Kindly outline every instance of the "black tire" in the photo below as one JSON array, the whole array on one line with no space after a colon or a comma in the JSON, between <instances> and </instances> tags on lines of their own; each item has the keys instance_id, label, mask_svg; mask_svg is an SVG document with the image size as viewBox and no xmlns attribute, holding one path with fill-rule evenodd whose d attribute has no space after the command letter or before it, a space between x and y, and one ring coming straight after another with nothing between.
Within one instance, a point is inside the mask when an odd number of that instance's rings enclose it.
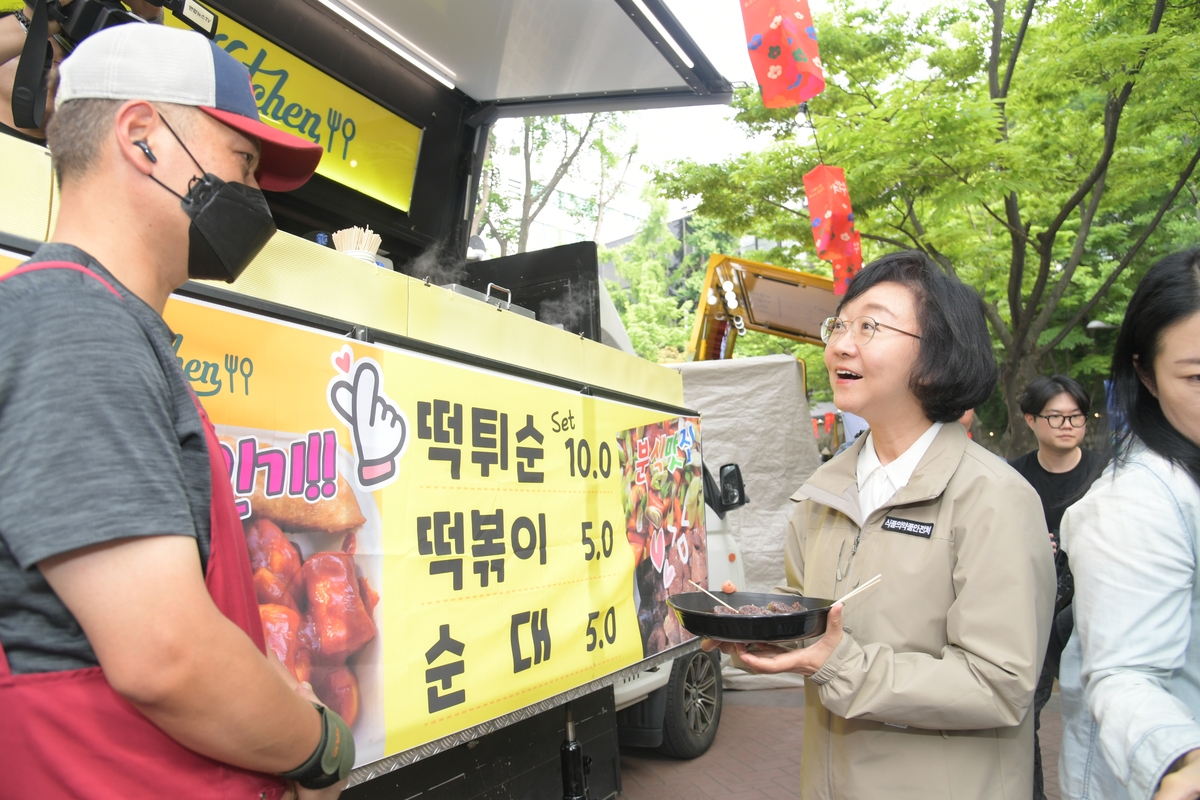
<instances>
[{"instance_id":1,"label":"black tire","mask_svg":"<svg viewBox=\"0 0 1200 800\"><path fill-rule=\"evenodd\" d=\"M666 690L666 711L663 723L663 742L658 751L668 756L681 759L693 759L705 753L710 747L716 735L720 720L723 700L719 654L698 651L675 660Z\"/></svg>"}]
</instances>

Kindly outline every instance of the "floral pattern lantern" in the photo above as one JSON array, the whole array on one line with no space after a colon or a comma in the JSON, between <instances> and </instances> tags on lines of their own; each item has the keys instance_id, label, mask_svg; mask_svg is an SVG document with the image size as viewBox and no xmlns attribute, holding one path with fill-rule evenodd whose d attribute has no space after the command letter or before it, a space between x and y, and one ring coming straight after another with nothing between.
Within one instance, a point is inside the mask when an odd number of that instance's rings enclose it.
<instances>
[{"instance_id":1,"label":"floral pattern lantern","mask_svg":"<svg viewBox=\"0 0 1200 800\"><path fill-rule=\"evenodd\" d=\"M741 0L743 17L750 57L762 93L763 105L769 109L796 106L821 93L826 87L814 28L807 0Z\"/></svg>"},{"instance_id":2,"label":"floral pattern lantern","mask_svg":"<svg viewBox=\"0 0 1200 800\"><path fill-rule=\"evenodd\" d=\"M834 275L834 291L837 296L845 294L849 281L862 267L861 235L854 228L854 216L843 168L820 165L805 175L803 180L818 258L832 262Z\"/></svg>"}]
</instances>

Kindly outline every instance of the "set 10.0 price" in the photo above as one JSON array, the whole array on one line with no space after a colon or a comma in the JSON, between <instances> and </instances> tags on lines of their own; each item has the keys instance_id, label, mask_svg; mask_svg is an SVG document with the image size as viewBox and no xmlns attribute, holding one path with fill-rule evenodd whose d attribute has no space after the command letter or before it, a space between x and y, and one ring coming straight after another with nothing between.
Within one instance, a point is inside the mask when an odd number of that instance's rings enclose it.
<instances>
[{"instance_id":1,"label":"set 10.0 price","mask_svg":"<svg viewBox=\"0 0 1200 800\"><path fill-rule=\"evenodd\" d=\"M569 453L569 463L571 477L607 478L611 475L612 459L611 447L607 442L601 442L597 453L595 469L593 469L591 446L586 439L580 439L568 438L564 444Z\"/></svg>"},{"instance_id":2,"label":"set 10.0 price","mask_svg":"<svg viewBox=\"0 0 1200 800\"><path fill-rule=\"evenodd\" d=\"M598 622L601 615L600 611L588 613L587 634L588 638L587 651L591 652L598 647L602 649L606 643L610 645L615 642L616 634L616 620L615 607L610 607L604 614L602 626L602 631L598 633L594 623Z\"/></svg>"}]
</instances>

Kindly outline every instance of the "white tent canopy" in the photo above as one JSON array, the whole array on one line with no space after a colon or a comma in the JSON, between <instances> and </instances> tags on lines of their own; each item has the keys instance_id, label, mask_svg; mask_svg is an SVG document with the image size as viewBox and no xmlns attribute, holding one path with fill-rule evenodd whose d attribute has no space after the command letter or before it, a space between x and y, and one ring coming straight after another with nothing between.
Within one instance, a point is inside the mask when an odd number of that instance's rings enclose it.
<instances>
[{"instance_id":1,"label":"white tent canopy","mask_svg":"<svg viewBox=\"0 0 1200 800\"><path fill-rule=\"evenodd\" d=\"M685 405L702 414L702 449L706 463L715 470L724 463L739 463L750 503L728 514L725 521L739 543L746 577L744 590L765 592L784 582L783 541L794 504L789 498L821 463L813 435L801 364L791 355L774 356L676 364L683 376ZM723 660L723 682L726 689L766 689L803 685L799 675L752 675L733 667L726 655Z\"/></svg>"},{"instance_id":2,"label":"white tent canopy","mask_svg":"<svg viewBox=\"0 0 1200 800\"><path fill-rule=\"evenodd\" d=\"M683 374L685 406L702 414L702 450L706 462L714 472L724 463L739 463L750 503L726 517L741 549L748 586L738 587L750 591L768 591L784 582L782 547L787 524L795 504L789 498L820 464L804 389L802 365L790 355L672 364Z\"/></svg>"}]
</instances>

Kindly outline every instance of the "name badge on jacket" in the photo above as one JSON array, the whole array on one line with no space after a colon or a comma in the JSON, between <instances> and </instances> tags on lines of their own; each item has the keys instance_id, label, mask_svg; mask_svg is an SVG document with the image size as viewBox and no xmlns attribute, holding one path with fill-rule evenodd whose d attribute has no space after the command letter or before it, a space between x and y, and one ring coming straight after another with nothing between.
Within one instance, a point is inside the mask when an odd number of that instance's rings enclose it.
<instances>
[{"instance_id":1,"label":"name badge on jacket","mask_svg":"<svg viewBox=\"0 0 1200 800\"><path fill-rule=\"evenodd\" d=\"M917 536L925 538L930 538L934 527L933 523L920 522L887 516L882 525L884 530Z\"/></svg>"}]
</instances>

